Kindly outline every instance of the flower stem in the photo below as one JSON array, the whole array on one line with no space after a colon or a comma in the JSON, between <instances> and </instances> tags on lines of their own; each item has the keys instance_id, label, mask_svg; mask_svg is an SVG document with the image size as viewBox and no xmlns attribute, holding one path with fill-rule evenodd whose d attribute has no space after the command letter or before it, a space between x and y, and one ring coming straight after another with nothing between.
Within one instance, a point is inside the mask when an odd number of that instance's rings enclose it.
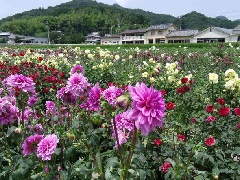
<instances>
[{"instance_id":1,"label":"flower stem","mask_svg":"<svg viewBox=\"0 0 240 180\"><path fill-rule=\"evenodd\" d=\"M125 168L124 169L122 178L119 179L124 180L128 179L127 178L128 170L131 164L131 162L132 158L136 143L137 139L137 129L135 125L134 126L133 136L132 140L129 154L125 164Z\"/></svg>"},{"instance_id":2,"label":"flower stem","mask_svg":"<svg viewBox=\"0 0 240 180\"><path fill-rule=\"evenodd\" d=\"M123 165L122 150L121 146L120 145L117 131L116 122L114 118L113 119L114 133L115 133L117 144L117 148L120 160L122 165Z\"/></svg>"}]
</instances>

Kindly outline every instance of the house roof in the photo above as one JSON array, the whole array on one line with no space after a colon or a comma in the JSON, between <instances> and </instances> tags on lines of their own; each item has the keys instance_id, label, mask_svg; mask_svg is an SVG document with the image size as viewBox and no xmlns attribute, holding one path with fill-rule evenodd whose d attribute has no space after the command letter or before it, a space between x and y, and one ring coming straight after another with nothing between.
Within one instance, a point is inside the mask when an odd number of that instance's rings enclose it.
<instances>
[{"instance_id":1,"label":"house roof","mask_svg":"<svg viewBox=\"0 0 240 180\"><path fill-rule=\"evenodd\" d=\"M240 25L239 25L234 28L235 29L240 30Z\"/></svg>"},{"instance_id":2,"label":"house roof","mask_svg":"<svg viewBox=\"0 0 240 180\"><path fill-rule=\"evenodd\" d=\"M120 36L118 35L106 35L100 38L102 39L115 38L120 38Z\"/></svg>"},{"instance_id":3,"label":"house roof","mask_svg":"<svg viewBox=\"0 0 240 180\"><path fill-rule=\"evenodd\" d=\"M182 37L180 36L184 37L188 36L192 36L198 33L198 30L179 30L175 31L171 31L169 34L168 33L166 37Z\"/></svg>"},{"instance_id":4,"label":"house roof","mask_svg":"<svg viewBox=\"0 0 240 180\"><path fill-rule=\"evenodd\" d=\"M163 29L161 30L167 29L172 26L175 26L171 23L169 24L163 24L151 26L146 30L161 29L159 30Z\"/></svg>"},{"instance_id":5,"label":"house roof","mask_svg":"<svg viewBox=\"0 0 240 180\"><path fill-rule=\"evenodd\" d=\"M238 34L240 34L240 28L239 30L237 29L229 29L218 27L209 27L205 29L204 30L199 32L196 34L195 35L201 34L201 33L206 31L207 30L211 28L219 31L229 35Z\"/></svg>"},{"instance_id":6,"label":"house roof","mask_svg":"<svg viewBox=\"0 0 240 180\"><path fill-rule=\"evenodd\" d=\"M126 30L120 33L121 34L128 34L141 33L145 33L146 31L146 29L135 29L133 30Z\"/></svg>"},{"instance_id":7,"label":"house roof","mask_svg":"<svg viewBox=\"0 0 240 180\"><path fill-rule=\"evenodd\" d=\"M233 30L234 29L229 29L217 27L211 27L217 30L221 31L228 34L232 34Z\"/></svg>"},{"instance_id":8,"label":"house roof","mask_svg":"<svg viewBox=\"0 0 240 180\"><path fill-rule=\"evenodd\" d=\"M0 36L10 36L12 34L9 32L0 32Z\"/></svg>"}]
</instances>

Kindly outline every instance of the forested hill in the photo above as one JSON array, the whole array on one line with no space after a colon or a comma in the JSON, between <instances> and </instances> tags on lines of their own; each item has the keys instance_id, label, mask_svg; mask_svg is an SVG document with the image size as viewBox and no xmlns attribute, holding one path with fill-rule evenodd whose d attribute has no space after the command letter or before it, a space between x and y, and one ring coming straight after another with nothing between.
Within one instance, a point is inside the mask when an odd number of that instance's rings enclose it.
<instances>
[{"instance_id":1,"label":"forested hill","mask_svg":"<svg viewBox=\"0 0 240 180\"><path fill-rule=\"evenodd\" d=\"M132 9L124 8L116 4L112 5L108 5L91 0L72 0L72 1L53 7L35 9L14 15L0 20L0 31L9 31L18 34L24 35L47 36L47 23L50 29L51 39L57 42L66 43L75 43L84 42L86 35L91 32L96 31L100 32L101 35L112 32L113 33L129 29L146 28L152 25L167 23L174 23L177 27L181 27L183 29L197 29L201 30L210 26L215 26L229 28L233 28L239 24L239 21L231 21L226 19L216 18L209 18L202 14L196 12L192 12L181 17L180 19L173 16L164 14L157 14L141 10L142 9Z\"/></svg>"}]
</instances>

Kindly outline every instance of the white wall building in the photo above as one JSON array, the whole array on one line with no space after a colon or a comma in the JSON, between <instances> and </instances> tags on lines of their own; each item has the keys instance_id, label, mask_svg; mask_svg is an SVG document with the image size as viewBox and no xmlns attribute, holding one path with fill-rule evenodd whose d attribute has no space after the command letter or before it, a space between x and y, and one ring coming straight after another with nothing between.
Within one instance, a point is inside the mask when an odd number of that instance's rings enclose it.
<instances>
[{"instance_id":1,"label":"white wall building","mask_svg":"<svg viewBox=\"0 0 240 180\"><path fill-rule=\"evenodd\" d=\"M22 43L27 44L47 44L48 42L48 38L42 37L30 36L26 36L14 34L10 32L1 32L0 34L0 38L6 38L8 44L13 44L17 43L15 41L18 36L18 40Z\"/></svg>"},{"instance_id":2,"label":"white wall building","mask_svg":"<svg viewBox=\"0 0 240 180\"><path fill-rule=\"evenodd\" d=\"M138 29L134 30L127 30L120 33L121 44L146 44L146 29Z\"/></svg>"},{"instance_id":3,"label":"white wall building","mask_svg":"<svg viewBox=\"0 0 240 180\"><path fill-rule=\"evenodd\" d=\"M209 27L206 29L200 32L194 36L192 42L199 43L208 42L206 43L213 42L239 42L240 40L240 27L238 26L234 29L229 29L217 27Z\"/></svg>"},{"instance_id":4,"label":"white wall building","mask_svg":"<svg viewBox=\"0 0 240 180\"><path fill-rule=\"evenodd\" d=\"M101 37L101 45L112 45L121 44L120 37L120 35L110 35L106 34L105 36Z\"/></svg>"},{"instance_id":5,"label":"white wall building","mask_svg":"<svg viewBox=\"0 0 240 180\"><path fill-rule=\"evenodd\" d=\"M86 44L96 44L100 43L100 37L99 32L92 32L92 33L86 36L86 42L85 40Z\"/></svg>"}]
</instances>

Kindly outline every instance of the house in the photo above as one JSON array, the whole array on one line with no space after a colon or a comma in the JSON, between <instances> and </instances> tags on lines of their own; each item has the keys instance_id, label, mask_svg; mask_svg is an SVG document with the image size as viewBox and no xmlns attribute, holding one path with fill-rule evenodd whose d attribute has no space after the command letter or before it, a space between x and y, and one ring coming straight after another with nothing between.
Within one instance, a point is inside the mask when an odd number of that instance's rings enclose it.
<instances>
[{"instance_id":1,"label":"house","mask_svg":"<svg viewBox=\"0 0 240 180\"><path fill-rule=\"evenodd\" d=\"M21 38L18 40L25 44L47 44L48 42L48 38L41 37L31 36L21 36L21 35L17 37Z\"/></svg>"},{"instance_id":2,"label":"house","mask_svg":"<svg viewBox=\"0 0 240 180\"><path fill-rule=\"evenodd\" d=\"M126 30L120 33L121 44L146 44L146 29L138 29L134 30Z\"/></svg>"},{"instance_id":3,"label":"house","mask_svg":"<svg viewBox=\"0 0 240 180\"><path fill-rule=\"evenodd\" d=\"M121 44L120 37L120 35L112 35L106 34L105 36L101 37L101 45L110 45Z\"/></svg>"},{"instance_id":4,"label":"house","mask_svg":"<svg viewBox=\"0 0 240 180\"><path fill-rule=\"evenodd\" d=\"M15 44L16 42L16 40L21 43L32 44L47 44L48 42L48 38L42 37L30 36L26 36L14 34L10 32L1 32L0 34L0 38L6 38L8 44Z\"/></svg>"},{"instance_id":5,"label":"house","mask_svg":"<svg viewBox=\"0 0 240 180\"><path fill-rule=\"evenodd\" d=\"M1 32L0 35L1 40L3 38L5 38L8 44L12 44L15 43L15 36L10 32Z\"/></svg>"},{"instance_id":6,"label":"house","mask_svg":"<svg viewBox=\"0 0 240 180\"><path fill-rule=\"evenodd\" d=\"M177 28L172 23L170 24L162 24L149 27L146 31L146 35L147 39L146 40L146 44L154 44L163 43L167 43L167 41L166 37L171 31L175 31Z\"/></svg>"},{"instance_id":7,"label":"house","mask_svg":"<svg viewBox=\"0 0 240 180\"><path fill-rule=\"evenodd\" d=\"M198 33L193 37L193 41L191 41L196 43L209 42L239 42L240 40L240 26L237 26L237 27L233 29L229 29L217 27L209 27L206 29Z\"/></svg>"},{"instance_id":8,"label":"house","mask_svg":"<svg viewBox=\"0 0 240 180\"><path fill-rule=\"evenodd\" d=\"M100 37L99 32L92 32L92 33L86 36L86 42L85 40L86 44L96 44L100 43Z\"/></svg>"},{"instance_id":9,"label":"house","mask_svg":"<svg viewBox=\"0 0 240 180\"><path fill-rule=\"evenodd\" d=\"M198 32L198 30L174 30L176 31L172 31L166 35L167 41L167 43L191 43L193 42L193 38Z\"/></svg>"}]
</instances>

